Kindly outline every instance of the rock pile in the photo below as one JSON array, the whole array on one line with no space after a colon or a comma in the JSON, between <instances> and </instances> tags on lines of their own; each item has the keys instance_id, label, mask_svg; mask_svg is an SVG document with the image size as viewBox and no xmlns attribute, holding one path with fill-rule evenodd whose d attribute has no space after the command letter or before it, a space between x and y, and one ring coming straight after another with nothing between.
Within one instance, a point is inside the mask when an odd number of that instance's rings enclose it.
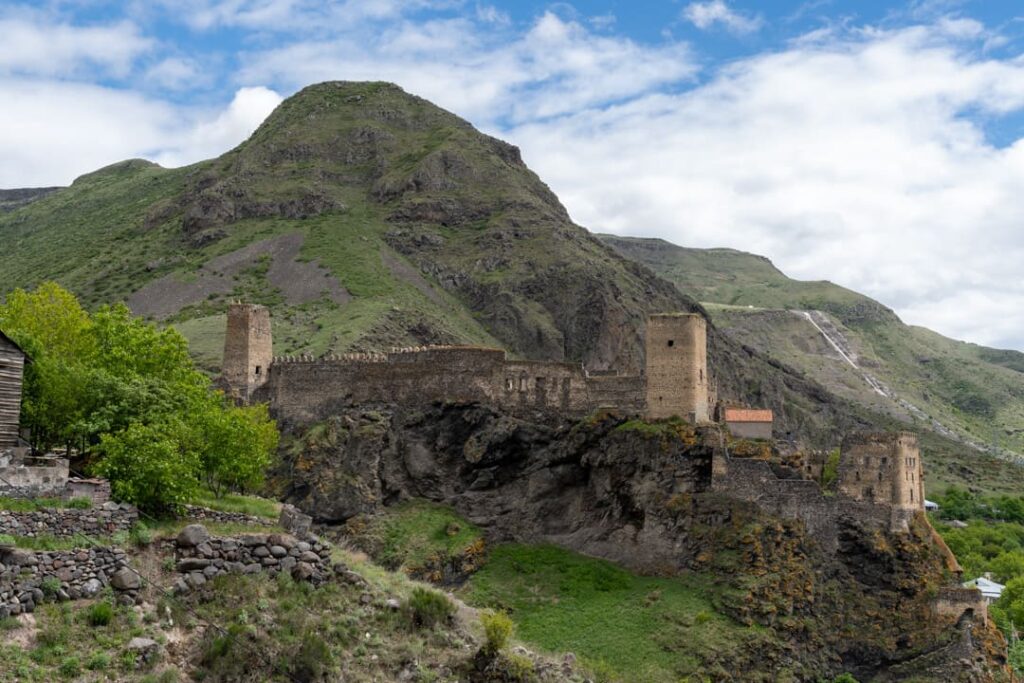
<instances>
[{"instance_id":1,"label":"rock pile","mask_svg":"<svg viewBox=\"0 0 1024 683\"><path fill-rule=\"evenodd\" d=\"M108 502L95 509L59 508L48 508L24 512L0 510L0 533L24 537L33 537L41 535L50 535L58 537L70 537L80 534L91 535L107 535L121 531L128 531L138 519L138 512L133 506Z\"/></svg>"},{"instance_id":2,"label":"rock pile","mask_svg":"<svg viewBox=\"0 0 1024 683\"><path fill-rule=\"evenodd\" d=\"M128 566L127 552L118 548L102 548L39 552L10 548L0 548L0 618L34 611L35 607L44 600L71 600L94 597L109 584L118 595L118 601L128 605L135 603L142 585L141 576Z\"/></svg>"},{"instance_id":3,"label":"rock pile","mask_svg":"<svg viewBox=\"0 0 1024 683\"><path fill-rule=\"evenodd\" d=\"M308 535L303 541L289 534L247 534L231 537L212 537L202 525L194 524L184 528L174 542L177 571L182 575L175 583L176 592L185 593L203 586L207 581L221 574L234 573L243 574L288 572L295 580L322 583L330 574L330 546L316 538Z\"/></svg>"}]
</instances>

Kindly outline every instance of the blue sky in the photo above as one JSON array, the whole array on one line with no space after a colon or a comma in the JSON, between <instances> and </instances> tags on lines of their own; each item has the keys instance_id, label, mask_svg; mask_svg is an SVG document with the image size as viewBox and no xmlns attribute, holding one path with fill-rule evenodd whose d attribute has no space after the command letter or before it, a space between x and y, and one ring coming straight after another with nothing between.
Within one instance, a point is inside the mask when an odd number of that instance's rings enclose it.
<instances>
[{"instance_id":1,"label":"blue sky","mask_svg":"<svg viewBox=\"0 0 1024 683\"><path fill-rule=\"evenodd\" d=\"M978 343L1024 349L1024 233L1024 7L1012 2L942 0L762 2L739 0L496 2L481 0L143 0L38 0L32 3L0 2L0 187L66 184L80 174L127 157L143 156L172 167L219 155L245 138L281 100L308 84L325 80L390 80L461 115L482 130L518 144L531 167L558 193L576 221L595 231L662 237L689 247L725 246L766 255L794 278L833 280L882 300L910 322Z\"/></svg>"}]
</instances>

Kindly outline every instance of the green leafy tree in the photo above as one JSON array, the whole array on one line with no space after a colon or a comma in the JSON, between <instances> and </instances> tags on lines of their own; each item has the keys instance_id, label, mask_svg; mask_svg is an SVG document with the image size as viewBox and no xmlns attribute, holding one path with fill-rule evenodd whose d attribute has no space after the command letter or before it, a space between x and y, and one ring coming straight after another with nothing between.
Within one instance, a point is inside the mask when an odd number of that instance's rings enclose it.
<instances>
[{"instance_id":1,"label":"green leafy tree","mask_svg":"<svg viewBox=\"0 0 1024 683\"><path fill-rule=\"evenodd\" d=\"M228 488L242 491L251 490L262 483L264 473L277 449L279 436L275 424L270 419L265 404L245 407L231 407L208 410L204 417L203 433L204 439L203 454L201 458L203 473L208 486L219 498Z\"/></svg>"},{"instance_id":2,"label":"green leafy tree","mask_svg":"<svg viewBox=\"0 0 1024 683\"><path fill-rule=\"evenodd\" d=\"M113 494L117 499L129 502L153 513L174 512L194 498L198 488L199 459L197 454L183 447L177 435L187 429L184 425L171 423L157 426L134 424L115 434L104 434L97 449L102 456L96 467L98 473L110 479Z\"/></svg>"}]
</instances>

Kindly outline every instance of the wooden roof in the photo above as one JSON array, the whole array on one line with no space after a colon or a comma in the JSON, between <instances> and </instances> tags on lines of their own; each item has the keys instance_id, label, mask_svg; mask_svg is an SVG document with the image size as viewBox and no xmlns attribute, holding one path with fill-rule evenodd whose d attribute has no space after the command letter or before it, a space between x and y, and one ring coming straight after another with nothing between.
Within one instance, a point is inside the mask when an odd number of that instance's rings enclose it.
<instances>
[{"instance_id":1,"label":"wooden roof","mask_svg":"<svg viewBox=\"0 0 1024 683\"><path fill-rule=\"evenodd\" d=\"M29 359L28 354L13 340L9 337L0 329L0 341L4 341L15 348L19 351L25 356L27 361Z\"/></svg>"},{"instance_id":2,"label":"wooden roof","mask_svg":"<svg viewBox=\"0 0 1024 683\"><path fill-rule=\"evenodd\" d=\"M748 422L769 423L773 422L773 412L768 409L725 408L725 422Z\"/></svg>"}]
</instances>

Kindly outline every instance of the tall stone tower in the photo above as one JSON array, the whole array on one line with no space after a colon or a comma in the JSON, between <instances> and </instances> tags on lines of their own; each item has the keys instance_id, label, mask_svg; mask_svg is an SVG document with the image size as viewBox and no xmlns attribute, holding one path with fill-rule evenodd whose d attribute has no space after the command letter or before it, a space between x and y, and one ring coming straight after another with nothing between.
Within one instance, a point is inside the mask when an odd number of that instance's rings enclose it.
<instances>
[{"instance_id":1,"label":"tall stone tower","mask_svg":"<svg viewBox=\"0 0 1024 683\"><path fill-rule=\"evenodd\" d=\"M647 417L654 419L678 416L695 423L709 421L709 383L707 361L707 323L702 315L690 313L651 315L646 324L646 363L645 372Z\"/></svg>"},{"instance_id":2,"label":"tall stone tower","mask_svg":"<svg viewBox=\"0 0 1024 683\"><path fill-rule=\"evenodd\" d=\"M840 462L837 474L837 491L840 496L856 501L888 506L892 511L892 530L904 529L915 511L924 510L923 468L916 434L906 432L878 433L859 433L848 436L842 443Z\"/></svg>"},{"instance_id":3,"label":"tall stone tower","mask_svg":"<svg viewBox=\"0 0 1024 683\"><path fill-rule=\"evenodd\" d=\"M223 379L231 394L242 400L248 400L254 391L266 382L273 357L270 312L265 306L252 304L234 303L229 306L227 317L227 325L222 370Z\"/></svg>"}]
</instances>

